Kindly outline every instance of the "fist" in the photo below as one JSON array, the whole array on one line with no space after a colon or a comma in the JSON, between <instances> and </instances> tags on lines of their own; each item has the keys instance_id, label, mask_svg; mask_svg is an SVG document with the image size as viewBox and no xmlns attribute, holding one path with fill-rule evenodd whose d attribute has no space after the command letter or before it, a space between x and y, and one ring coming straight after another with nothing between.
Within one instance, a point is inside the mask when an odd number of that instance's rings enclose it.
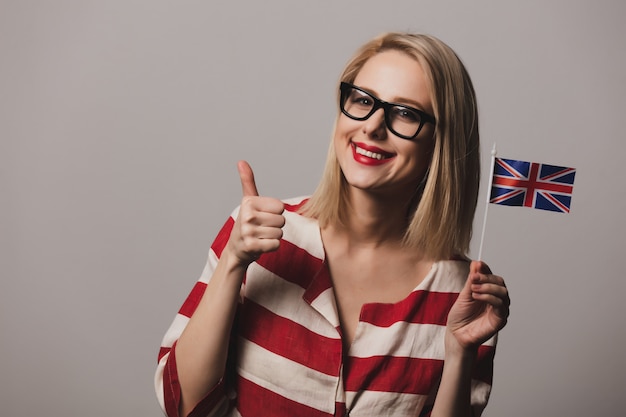
<instances>
[{"instance_id":1,"label":"fist","mask_svg":"<svg viewBox=\"0 0 626 417\"><path fill-rule=\"evenodd\" d=\"M227 246L229 247L241 265L248 265L264 253L275 251L279 248L281 239L283 235L282 228L285 224L284 211L284 205L279 199L259 196L253 172L249 164L241 160L238 164L238 169L241 182L243 195L238 216L236 220Z\"/></svg>"}]
</instances>

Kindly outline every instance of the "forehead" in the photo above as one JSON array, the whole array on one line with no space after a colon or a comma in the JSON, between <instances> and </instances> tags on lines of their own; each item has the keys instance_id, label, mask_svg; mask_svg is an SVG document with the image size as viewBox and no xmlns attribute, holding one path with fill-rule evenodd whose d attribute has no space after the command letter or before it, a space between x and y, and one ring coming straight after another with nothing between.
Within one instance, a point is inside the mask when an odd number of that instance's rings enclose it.
<instances>
[{"instance_id":1,"label":"forehead","mask_svg":"<svg viewBox=\"0 0 626 417\"><path fill-rule=\"evenodd\" d=\"M367 60L356 76L354 84L371 92L386 101L397 101L401 99L415 102L421 106L430 109L431 105L429 83L419 62L414 58L402 52L395 50L389 50L377 54Z\"/></svg>"}]
</instances>

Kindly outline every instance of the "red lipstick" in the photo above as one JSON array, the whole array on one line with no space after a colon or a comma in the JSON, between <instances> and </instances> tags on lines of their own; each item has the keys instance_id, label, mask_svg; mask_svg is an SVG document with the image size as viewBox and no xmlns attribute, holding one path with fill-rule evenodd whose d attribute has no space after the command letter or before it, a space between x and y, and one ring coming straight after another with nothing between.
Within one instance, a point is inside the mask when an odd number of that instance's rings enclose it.
<instances>
[{"instance_id":1,"label":"red lipstick","mask_svg":"<svg viewBox=\"0 0 626 417\"><path fill-rule=\"evenodd\" d=\"M374 146L370 146L363 143L359 143L353 142L352 147L353 158L358 162L365 165L376 166L384 164L390 161L395 155L385 151L379 148Z\"/></svg>"}]
</instances>

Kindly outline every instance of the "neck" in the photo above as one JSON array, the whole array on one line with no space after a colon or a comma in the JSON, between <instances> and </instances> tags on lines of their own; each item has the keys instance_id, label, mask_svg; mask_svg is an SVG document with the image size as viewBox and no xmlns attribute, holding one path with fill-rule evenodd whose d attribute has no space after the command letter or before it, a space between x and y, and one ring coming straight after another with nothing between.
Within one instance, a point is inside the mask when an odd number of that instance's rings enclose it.
<instances>
[{"instance_id":1,"label":"neck","mask_svg":"<svg viewBox=\"0 0 626 417\"><path fill-rule=\"evenodd\" d=\"M408 215L410 200L394 198L388 196L380 196L359 190L352 189L349 195L349 202L346 215L346 226L337 228L356 246L367 247L377 247L384 244L401 244L409 221Z\"/></svg>"}]
</instances>

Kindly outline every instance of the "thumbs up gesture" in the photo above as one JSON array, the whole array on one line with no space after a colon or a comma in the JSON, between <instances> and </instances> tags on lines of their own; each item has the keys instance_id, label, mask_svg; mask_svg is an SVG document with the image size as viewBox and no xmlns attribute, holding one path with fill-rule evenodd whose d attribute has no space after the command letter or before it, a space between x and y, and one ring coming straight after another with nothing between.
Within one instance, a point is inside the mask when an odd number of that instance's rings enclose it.
<instances>
[{"instance_id":1,"label":"thumbs up gesture","mask_svg":"<svg viewBox=\"0 0 626 417\"><path fill-rule=\"evenodd\" d=\"M236 257L240 265L246 266L258 258L261 254L278 250L283 233L282 228L286 222L283 215L284 205L279 199L259 196L252 169L246 161L239 161L238 169L241 182L243 195L238 216L234 226L227 246Z\"/></svg>"}]
</instances>

